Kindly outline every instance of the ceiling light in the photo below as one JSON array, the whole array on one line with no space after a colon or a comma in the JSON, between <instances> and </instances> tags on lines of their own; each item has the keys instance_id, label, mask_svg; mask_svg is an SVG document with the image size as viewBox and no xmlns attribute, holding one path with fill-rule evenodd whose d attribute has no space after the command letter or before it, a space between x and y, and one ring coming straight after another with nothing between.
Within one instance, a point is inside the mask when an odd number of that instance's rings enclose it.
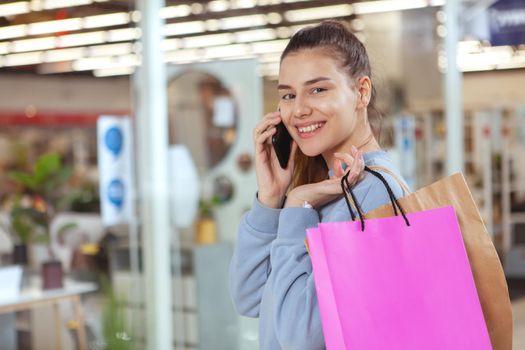
<instances>
[{"instance_id":1,"label":"ceiling light","mask_svg":"<svg viewBox=\"0 0 525 350\"><path fill-rule=\"evenodd\" d=\"M237 0L236 5L237 8L251 8L255 7L256 3L256 1L254 0Z\"/></svg>"},{"instance_id":2,"label":"ceiling light","mask_svg":"<svg viewBox=\"0 0 525 350\"><path fill-rule=\"evenodd\" d=\"M287 38L291 37L292 33L292 30L288 27L280 27L278 28L277 29L277 34L279 38Z\"/></svg>"},{"instance_id":3,"label":"ceiling light","mask_svg":"<svg viewBox=\"0 0 525 350\"><path fill-rule=\"evenodd\" d=\"M214 12L219 12L226 11L229 7L229 2L225 0L213 0L215 1L210 1L208 4L208 10Z\"/></svg>"},{"instance_id":4,"label":"ceiling light","mask_svg":"<svg viewBox=\"0 0 525 350\"><path fill-rule=\"evenodd\" d=\"M167 51L176 50L180 48L181 48L181 39L164 39L161 43L161 48L163 51Z\"/></svg>"},{"instance_id":5,"label":"ceiling light","mask_svg":"<svg viewBox=\"0 0 525 350\"><path fill-rule=\"evenodd\" d=\"M201 50L195 49L182 49L180 50L173 51L165 53L165 61L168 62L178 63L185 62L190 62L198 60L202 55L200 54Z\"/></svg>"},{"instance_id":6,"label":"ceiling light","mask_svg":"<svg viewBox=\"0 0 525 350\"><path fill-rule=\"evenodd\" d=\"M192 22L174 23L165 25L164 30L164 35L167 36L183 35L188 34L199 33L205 31L205 27L204 22L200 21L194 21Z\"/></svg>"},{"instance_id":7,"label":"ceiling light","mask_svg":"<svg viewBox=\"0 0 525 350\"><path fill-rule=\"evenodd\" d=\"M54 21L38 22L29 24L28 33L30 35L37 35L49 33L74 31L82 29L82 18L72 18L70 19L58 20Z\"/></svg>"},{"instance_id":8,"label":"ceiling light","mask_svg":"<svg viewBox=\"0 0 525 350\"><path fill-rule=\"evenodd\" d=\"M89 57L106 56L113 56L126 55L132 53L133 49L133 44L129 43L118 43L120 44L98 45L89 47Z\"/></svg>"},{"instance_id":9,"label":"ceiling light","mask_svg":"<svg viewBox=\"0 0 525 350\"><path fill-rule=\"evenodd\" d=\"M31 51L46 50L50 49L55 48L56 41L55 37L43 37L45 38L40 38L21 40L13 41L11 47L11 52L22 52Z\"/></svg>"},{"instance_id":10,"label":"ceiling light","mask_svg":"<svg viewBox=\"0 0 525 350\"><path fill-rule=\"evenodd\" d=\"M241 31L236 33L236 42L251 42L267 40L274 40L277 36L275 29L258 29L260 30Z\"/></svg>"},{"instance_id":11,"label":"ceiling light","mask_svg":"<svg viewBox=\"0 0 525 350\"><path fill-rule=\"evenodd\" d=\"M22 37L26 35L27 27L27 25L23 24L22 25L18 25L8 26L1 28L0 26L0 40L3 39L8 39L13 38Z\"/></svg>"},{"instance_id":12,"label":"ceiling light","mask_svg":"<svg viewBox=\"0 0 525 350\"><path fill-rule=\"evenodd\" d=\"M128 75L133 74L135 70L135 67L114 67L116 68L98 69L94 70L93 73L95 77L106 77L111 76Z\"/></svg>"},{"instance_id":13,"label":"ceiling light","mask_svg":"<svg viewBox=\"0 0 525 350\"><path fill-rule=\"evenodd\" d=\"M458 54L466 54L480 52L482 45L480 41L476 40L465 40L467 41L462 41L458 42L458 44L457 48Z\"/></svg>"},{"instance_id":14,"label":"ceiling light","mask_svg":"<svg viewBox=\"0 0 525 350\"><path fill-rule=\"evenodd\" d=\"M202 4L198 3L193 3L191 6L191 10L193 14L197 15L201 14L204 10L204 8Z\"/></svg>"},{"instance_id":15,"label":"ceiling light","mask_svg":"<svg viewBox=\"0 0 525 350\"><path fill-rule=\"evenodd\" d=\"M288 42L288 40L274 40L270 41L261 42L253 43L252 46L252 52L256 54L275 53L279 53L283 51L286 46Z\"/></svg>"},{"instance_id":16,"label":"ceiling light","mask_svg":"<svg viewBox=\"0 0 525 350\"><path fill-rule=\"evenodd\" d=\"M76 71L94 70L96 69L115 68L130 67L135 66L139 64L139 60L137 56L133 54L128 55L115 57L100 57L84 58L77 60L73 63L73 69Z\"/></svg>"},{"instance_id":17,"label":"ceiling light","mask_svg":"<svg viewBox=\"0 0 525 350\"><path fill-rule=\"evenodd\" d=\"M245 16L229 17L221 19L221 29L227 30L240 28L247 27L252 27L266 25L267 21L266 16L262 14L255 15L249 15Z\"/></svg>"},{"instance_id":18,"label":"ceiling light","mask_svg":"<svg viewBox=\"0 0 525 350\"><path fill-rule=\"evenodd\" d=\"M229 33L222 34L218 34L206 35L184 38L184 48L196 48L201 47L222 45L231 44L233 41L233 35Z\"/></svg>"},{"instance_id":19,"label":"ceiling light","mask_svg":"<svg viewBox=\"0 0 525 350\"><path fill-rule=\"evenodd\" d=\"M305 2L310 0L282 0L283 3L290 3Z\"/></svg>"},{"instance_id":20,"label":"ceiling light","mask_svg":"<svg viewBox=\"0 0 525 350\"><path fill-rule=\"evenodd\" d=\"M274 12L267 14L267 21L271 24L278 24L282 22L282 18L281 14Z\"/></svg>"},{"instance_id":21,"label":"ceiling light","mask_svg":"<svg viewBox=\"0 0 525 350\"><path fill-rule=\"evenodd\" d=\"M525 65L525 52L521 51L517 51L515 52L513 48L509 46L499 46L495 47L488 47L482 48L477 52L463 53L458 53L458 66L462 72L482 71L501 69L523 68ZM445 66L439 68L446 68L446 64Z\"/></svg>"},{"instance_id":22,"label":"ceiling light","mask_svg":"<svg viewBox=\"0 0 525 350\"><path fill-rule=\"evenodd\" d=\"M183 17L187 16L191 14L191 7L188 5L179 5L175 6L171 6L163 8L160 11L160 17L164 19L172 18Z\"/></svg>"},{"instance_id":23,"label":"ceiling light","mask_svg":"<svg viewBox=\"0 0 525 350\"><path fill-rule=\"evenodd\" d=\"M9 47L10 43L6 42L0 42L0 55L3 55L9 53Z\"/></svg>"},{"instance_id":24,"label":"ceiling light","mask_svg":"<svg viewBox=\"0 0 525 350\"><path fill-rule=\"evenodd\" d=\"M71 61L79 59L84 57L85 52L86 48L81 47L79 48L70 48L64 49L50 50L46 52L44 57L44 61L49 63L52 62L56 62Z\"/></svg>"},{"instance_id":25,"label":"ceiling light","mask_svg":"<svg viewBox=\"0 0 525 350\"><path fill-rule=\"evenodd\" d=\"M250 53L250 49L249 45L243 44L236 44L232 45L220 46L206 48L204 58L222 58L226 57L246 55L246 54Z\"/></svg>"},{"instance_id":26,"label":"ceiling light","mask_svg":"<svg viewBox=\"0 0 525 350\"><path fill-rule=\"evenodd\" d=\"M141 12L136 10L131 12L131 20L135 23L141 22L140 21L142 17L141 14Z\"/></svg>"},{"instance_id":27,"label":"ceiling light","mask_svg":"<svg viewBox=\"0 0 525 350\"><path fill-rule=\"evenodd\" d=\"M27 2L30 6L32 11L38 11L51 9L64 8L76 6L88 5L94 2L100 3L110 1L108 0L32 0Z\"/></svg>"},{"instance_id":28,"label":"ceiling light","mask_svg":"<svg viewBox=\"0 0 525 350\"><path fill-rule=\"evenodd\" d=\"M125 12L121 12L119 13L115 13L107 14L92 16L85 17L83 27L87 29L103 27L110 26L124 25L130 23L130 14Z\"/></svg>"},{"instance_id":29,"label":"ceiling light","mask_svg":"<svg viewBox=\"0 0 525 350\"><path fill-rule=\"evenodd\" d=\"M112 66L116 60L116 59L112 57L98 57L94 58L84 58L76 60L73 64L73 70L77 71L81 71L98 69Z\"/></svg>"},{"instance_id":30,"label":"ceiling light","mask_svg":"<svg viewBox=\"0 0 525 350\"><path fill-rule=\"evenodd\" d=\"M293 22L306 21L327 18L342 17L351 15L353 11L352 5L346 4L339 5L327 6L313 8L285 11L285 17L288 21Z\"/></svg>"},{"instance_id":31,"label":"ceiling light","mask_svg":"<svg viewBox=\"0 0 525 350\"><path fill-rule=\"evenodd\" d=\"M51 9L75 6L87 5L92 3L92 0L44 0L46 1L41 1L39 2L44 3L40 6L44 9Z\"/></svg>"},{"instance_id":32,"label":"ceiling light","mask_svg":"<svg viewBox=\"0 0 525 350\"><path fill-rule=\"evenodd\" d=\"M4 66L15 66L30 65L42 63L42 52L30 52L28 53L24 53L12 54L4 56Z\"/></svg>"},{"instance_id":33,"label":"ceiling light","mask_svg":"<svg viewBox=\"0 0 525 350\"><path fill-rule=\"evenodd\" d=\"M220 21L216 19L209 19L211 20L206 20L206 27L208 31L216 31L220 29Z\"/></svg>"},{"instance_id":34,"label":"ceiling light","mask_svg":"<svg viewBox=\"0 0 525 350\"><path fill-rule=\"evenodd\" d=\"M97 44L104 43L106 38L106 33L108 32L102 31L98 31L96 32L92 32L75 34L65 35L59 37L59 43L56 47L66 47L81 46Z\"/></svg>"},{"instance_id":35,"label":"ceiling light","mask_svg":"<svg viewBox=\"0 0 525 350\"><path fill-rule=\"evenodd\" d=\"M30 12L29 3L24 1L9 3L1 5L0 6L0 17L6 17Z\"/></svg>"},{"instance_id":36,"label":"ceiling light","mask_svg":"<svg viewBox=\"0 0 525 350\"><path fill-rule=\"evenodd\" d=\"M360 15L365 14L396 11L412 9L425 7L429 4L427 0L380 0L376 1L360 2L353 3L353 7L354 13Z\"/></svg>"},{"instance_id":37,"label":"ceiling light","mask_svg":"<svg viewBox=\"0 0 525 350\"><path fill-rule=\"evenodd\" d=\"M108 42L131 41L139 39L141 36L141 29L139 28L125 28L121 29L116 29L107 31L107 40Z\"/></svg>"}]
</instances>

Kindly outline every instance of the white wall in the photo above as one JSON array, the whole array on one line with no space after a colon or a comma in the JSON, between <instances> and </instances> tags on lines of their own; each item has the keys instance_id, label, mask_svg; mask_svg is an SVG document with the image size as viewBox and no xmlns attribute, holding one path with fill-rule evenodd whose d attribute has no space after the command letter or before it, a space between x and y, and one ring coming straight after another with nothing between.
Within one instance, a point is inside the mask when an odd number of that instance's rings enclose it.
<instances>
[{"instance_id":1,"label":"white wall","mask_svg":"<svg viewBox=\"0 0 525 350\"><path fill-rule=\"evenodd\" d=\"M0 78L0 111L18 111L23 112L28 105L33 105L40 111L94 112L105 111L125 112L130 110L131 96L129 77L98 78L88 77L29 75L1 73Z\"/></svg>"}]
</instances>

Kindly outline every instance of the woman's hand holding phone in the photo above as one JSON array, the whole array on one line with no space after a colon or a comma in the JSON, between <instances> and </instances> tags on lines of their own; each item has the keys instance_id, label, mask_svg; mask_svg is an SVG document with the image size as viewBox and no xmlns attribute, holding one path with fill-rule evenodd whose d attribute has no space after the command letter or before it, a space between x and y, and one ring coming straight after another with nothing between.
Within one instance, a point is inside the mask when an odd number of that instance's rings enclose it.
<instances>
[{"instance_id":1,"label":"woman's hand holding phone","mask_svg":"<svg viewBox=\"0 0 525 350\"><path fill-rule=\"evenodd\" d=\"M280 208L292 179L294 157L297 147L296 143L292 142L291 152L286 169L283 169L279 163L271 141L277 130L276 127L281 121L280 112L273 112L264 116L254 130L255 158L255 164L258 188L258 198L261 203L272 208Z\"/></svg>"},{"instance_id":2,"label":"woman's hand holding phone","mask_svg":"<svg viewBox=\"0 0 525 350\"><path fill-rule=\"evenodd\" d=\"M285 207L302 207L306 201L315 208L319 208L324 205L340 197L342 193L341 183L341 179L345 174L349 172L348 181L351 186L361 180L364 175L364 167L365 165L362 152L353 147L350 153L334 153L333 170L333 175L328 179L317 183L307 184L294 188L288 195ZM346 164L346 170L343 165Z\"/></svg>"}]
</instances>

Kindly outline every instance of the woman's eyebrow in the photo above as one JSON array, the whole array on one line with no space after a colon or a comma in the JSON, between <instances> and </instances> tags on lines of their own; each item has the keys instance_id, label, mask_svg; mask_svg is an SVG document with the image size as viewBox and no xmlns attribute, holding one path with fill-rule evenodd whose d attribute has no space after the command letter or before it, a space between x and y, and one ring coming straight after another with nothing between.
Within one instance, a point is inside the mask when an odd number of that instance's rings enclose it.
<instances>
[{"instance_id":1,"label":"woman's eyebrow","mask_svg":"<svg viewBox=\"0 0 525 350\"><path fill-rule=\"evenodd\" d=\"M330 80L331 80L330 78L326 77L317 77L319 78L315 78L307 81L302 85L311 85L321 81Z\"/></svg>"},{"instance_id":2,"label":"woman's eyebrow","mask_svg":"<svg viewBox=\"0 0 525 350\"><path fill-rule=\"evenodd\" d=\"M319 77L306 81L303 85L305 86L314 84L318 82L327 80L331 80L330 78L326 77ZM284 84L279 84L277 87L278 90L283 90L292 89L292 87L288 85Z\"/></svg>"}]
</instances>

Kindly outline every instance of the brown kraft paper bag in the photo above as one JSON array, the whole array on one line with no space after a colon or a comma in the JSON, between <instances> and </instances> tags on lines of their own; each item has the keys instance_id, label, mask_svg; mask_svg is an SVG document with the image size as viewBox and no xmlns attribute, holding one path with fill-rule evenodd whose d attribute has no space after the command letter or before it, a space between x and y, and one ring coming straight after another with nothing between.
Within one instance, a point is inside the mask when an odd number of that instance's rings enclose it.
<instances>
[{"instance_id":1,"label":"brown kraft paper bag","mask_svg":"<svg viewBox=\"0 0 525 350\"><path fill-rule=\"evenodd\" d=\"M466 249L493 349L498 350L512 350L512 312L508 289L501 263L466 182L461 173L457 173L422 188L399 199L399 203L405 212L409 213L432 209L451 205L455 208ZM390 203L364 214L367 219L393 216L393 210ZM378 171L386 172L396 179L408 194L407 186L387 169L378 167L371 167Z\"/></svg>"}]
</instances>

